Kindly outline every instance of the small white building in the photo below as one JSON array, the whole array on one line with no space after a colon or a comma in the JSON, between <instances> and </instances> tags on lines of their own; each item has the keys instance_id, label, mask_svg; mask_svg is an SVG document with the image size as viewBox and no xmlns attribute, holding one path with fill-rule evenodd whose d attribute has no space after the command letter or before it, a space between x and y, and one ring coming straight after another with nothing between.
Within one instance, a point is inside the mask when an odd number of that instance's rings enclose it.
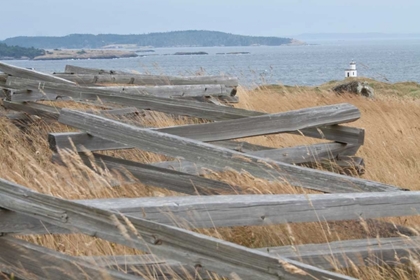
<instances>
[{"instance_id":1,"label":"small white building","mask_svg":"<svg viewBox=\"0 0 420 280\"><path fill-rule=\"evenodd\" d=\"M345 75L346 79L348 77L357 77L357 73L356 64L353 60L350 64L350 68L346 69L345 71Z\"/></svg>"}]
</instances>

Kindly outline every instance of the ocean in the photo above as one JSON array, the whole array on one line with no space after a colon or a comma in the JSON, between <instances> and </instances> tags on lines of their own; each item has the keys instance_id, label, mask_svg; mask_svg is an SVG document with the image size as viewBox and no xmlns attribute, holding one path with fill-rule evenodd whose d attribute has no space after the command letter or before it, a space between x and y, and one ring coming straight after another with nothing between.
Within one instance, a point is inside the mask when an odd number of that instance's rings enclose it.
<instances>
[{"instance_id":1,"label":"ocean","mask_svg":"<svg viewBox=\"0 0 420 280\"><path fill-rule=\"evenodd\" d=\"M357 40L312 41L305 45L269 47L265 46L237 47L205 47L183 48L155 48L153 53L139 53L142 57L118 59L41 61L12 60L6 62L14 65L31 68L48 73L57 72L63 72L66 64L96 68L134 71L142 73L174 75L187 75L204 74L215 75L224 74L238 77L241 84L247 86L262 84L306 85L315 86L333 80L344 80L344 71L352 60L356 62L359 76L371 78L381 81L394 82L413 81L420 83L420 39L405 40ZM177 52L205 52L209 55L172 55ZM245 52L250 54L225 54L232 52Z\"/></svg>"}]
</instances>

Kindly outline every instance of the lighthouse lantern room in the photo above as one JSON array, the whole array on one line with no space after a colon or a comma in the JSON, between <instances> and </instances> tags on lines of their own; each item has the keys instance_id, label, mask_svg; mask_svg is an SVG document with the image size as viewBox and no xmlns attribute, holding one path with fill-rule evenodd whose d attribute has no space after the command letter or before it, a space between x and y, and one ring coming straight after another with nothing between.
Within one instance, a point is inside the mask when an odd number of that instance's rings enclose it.
<instances>
[{"instance_id":1,"label":"lighthouse lantern room","mask_svg":"<svg viewBox=\"0 0 420 280\"><path fill-rule=\"evenodd\" d=\"M348 77L357 77L357 73L356 64L353 60L350 64L350 66L347 70L346 68L345 75L346 79Z\"/></svg>"}]
</instances>

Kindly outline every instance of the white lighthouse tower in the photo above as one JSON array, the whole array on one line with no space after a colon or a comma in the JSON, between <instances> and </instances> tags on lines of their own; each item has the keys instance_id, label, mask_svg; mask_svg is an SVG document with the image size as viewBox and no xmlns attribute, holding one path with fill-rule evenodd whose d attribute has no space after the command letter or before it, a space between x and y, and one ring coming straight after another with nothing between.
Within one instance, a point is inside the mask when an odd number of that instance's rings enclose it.
<instances>
[{"instance_id":1,"label":"white lighthouse tower","mask_svg":"<svg viewBox=\"0 0 420 280\"><path fill-rule=\"evenodd\" d=\"M350 68L346 69L345 71L345 75L346 79L348 77L357 77L357 73L356 64L353 60L350 64Z\"/></svg>"}]
</instances>

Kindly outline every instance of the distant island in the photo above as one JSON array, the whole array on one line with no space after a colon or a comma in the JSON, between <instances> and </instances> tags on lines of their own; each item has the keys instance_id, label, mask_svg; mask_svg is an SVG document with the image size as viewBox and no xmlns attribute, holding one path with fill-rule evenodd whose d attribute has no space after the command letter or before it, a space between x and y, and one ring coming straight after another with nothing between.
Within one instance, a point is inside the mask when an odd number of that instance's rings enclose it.
<instances>
[{"instance_id":1,"label":"distant island","mask_svg":"<svg viewBox=\"0 0 420 280\"><path fill-rule=\"evenodd\" d=\"M45 51L41 49L37 49L32 47L31 48L27 48L19 46L11 46L1 43L0 44L0 59L4 60L11 59L32 59L38 56L41 56L45 54Z\"/></svg>"},{"instance_id":2,"label":"distant island","mask_svg":"<svg viewBox=\"0 0 420 280\"><path fill-rule=\"evenodd\" d=\"M201 47L224 46L252 46L256 45L277 46L291 44L295 44L297 41L290 38L274 37L246 36L231 34L222 32L212 31L188 30L190 31L178 31L132 35L102 34L97 35L89 34L73 34L61 37L39 36L30 37L24 36L9 38L1 42L10 46L18 46L30 48L47 49L92 49L109 48L113 46L116 48L121 48L128 45L134 48L141 47Z\"/></svg>"}]
</instances>

